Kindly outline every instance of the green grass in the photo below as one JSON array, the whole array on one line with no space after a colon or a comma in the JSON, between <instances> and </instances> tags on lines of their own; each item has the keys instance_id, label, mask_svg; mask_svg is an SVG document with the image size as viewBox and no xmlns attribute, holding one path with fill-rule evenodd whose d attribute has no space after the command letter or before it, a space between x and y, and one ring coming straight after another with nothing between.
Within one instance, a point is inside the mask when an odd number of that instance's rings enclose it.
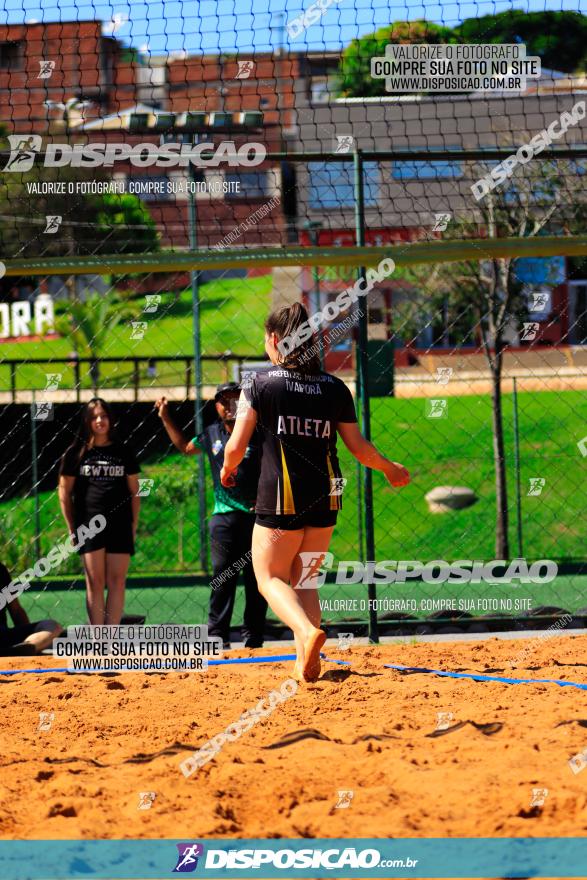
<instances>
[{"instance_id":1,"label":"green grass","mask_svg":"<svg viewBox=\"0 0 587 880\"><path fill-rule=\"evenodd\" d=\"M412 484L400 490L392 489L378 472L374 474L375 539L377 560L494 559L495 502L490 401L486 396L449 397L448 419L432 420L426 417L424 399L376 399L372 401L373 440L387 455L406 464L412 473ZM523 543L522 554L531 559L585 558L584 513L584 487L587 462L578 452L577 441L585 435L584 392L526 393L519 394ZM199 554L196 494L189 494L185 514L183 565L178 558L178 510L167 508L157 490L169 473L185 473L186 479L195 471L193 460L173 454L161 460L143 463L143 476L155 479L153 493L143 500L137 553L132 562L133 573L197 571ZM3 554L4 562L19 570L34 562L33 531L33 498L21 498L0 505L0 529L3 535L18 536L8 542ZM331 547L336 559L351 560L361 558L357 521L357 468L344 449L341 455L343 470L349 480L343 498L344 505ZM430 514L423 496L436 485L466 485L476 491L479 501L471 508L442 515ZM518 555L516 532L512 397L504 396L505 439L508 461L511 556ZM46 553L64 534L56 492L41 494L41 552ZM527 496L531 477L542 477L547 481L540 497ZM79 560L73 555L60 569L65 573L79 572ZM208 486L208 511L212 508L211 490Z\"/></svg>"},{"instance_id":2,"label":"green grass","mask_svg":"<svg viewBox=\"0 0 587 880\"><path fill-rule=\"evenodd\" d=\"M204 353L216 354L229 350L239 353L251 354L263 352L263 322L270 309L272 278L267 275L253 278L236 278L215 280L201 286L201 309L202 349ZM191 290L185 290L178 296L164 292L157 313L142 315L137 319L149 323L143 340L131 340L129 324L121 324L113 330L101 355L107 357L193 356L192 307ZM43 358L51 359L68 357L73 347L66 338L0 344L0 390L10 390L10 371L2 360L12 359ZM17 389L45 388L46 372L63 372L62 388L71 388L75 384L73 367L65 365L42 365L24 364L17 369ZM184 364L159 364L157 380L146 379L143 368L142 385L181 385L186 381ZM101 378L111 386L123 386L131 381L131 365L102 364ZM204 383L215 383L225 378L225 367L220 363L204 363ZM85 376L84 387L90 387L89 379Z\"/></svg>"},{"instance_id":3,"label":"green grass","mask_svg":"<svg viewBox=\"0 0 587 880\"><path fill-rule=\"evenodd\" d=\"M425 400L376 399L372 401L373 439L385 453L409 466L414 481L402 490L391 489L377 472L374 478L376 560L494 559L495 495L492 456L491 409L488 397L449 397L448 419L434 420L425 417ZM584 523L584 490L587 461L579 455L576 442L585 435L583 392L545 393L519 393L520 448L522 497L523 555L530 559L585 558ZM143 476L155 479L152 494L143 500L137 552L131 564L131 574L197 572L199 564L196 494L190 494L185 512L183 563L178 560L178 509L166 507L157 489L171 472L189 477L194 474L194 460L171 454L163 459L143 464ZM587 606L587 576L560 576L552 584L511 586L487 585L379 585L377 592L381 598L531 598L533 607L544 603L574 610ZM198 623L205 619L208 589L195 587L160 588L133 588L128 591L127 612L146 614L150 622L173 620ZM14 571L21 571L36 560L32 538L33 498L22 498L0 505L0 531L8 538L1 558ZM335 560L365 559L359 548L357 520L357 471L345 450L340 457L348 480L343 507L331 547ZM28 593L26 605L34 615L50 614L65 622L80 622L84 613L83 590ZM442 515L430 514L423 496L435 485L468 485L478 494L478 503L465 510ZM516 535L512 397L504 396L505 439L508 461L511 557L518 555ZM42 554L65 536L56 496L56 492L41 494ZM366 598L365 585L325 585L321 597ZM75 554L59 569L60 574L81 575L79 559ZM527 496L531 477L542 477L547 481L540 497ZM342 619L348 612L325 612L326 619ZM234 620L242 614L241 589ZM212 507L212 495L208 485L208 512ZM471 613L483 613L483 608L473 609Z\"/></svg>"},{"instance_id":4,"label":"green grass","mask_svg":"<svg viewBox=\"0 0 587 880\"><path fill-rule=\"evenodd\" d=\"M490 400L488 396L448 397L448 417L437 421L425 417L425 399L372 399L372 438L385 454L408 465L413 483L401 490L393 490L378 473L373 474L376 556L378 560L490 559L494 558L495 504ZM585 558L584 490L587 461L578 454L577 443L586 433L584 392L519 393L523 555L530 558ZM143 476L155 479L154 491L143 501L137 553L132 562L131 573L179 573L199 570L199 547L195 493L188 498L184 514L182 559L179 552L178 509L166 507L157 489L170 473L194 474L194 461L171 454L164 459L143 463ZM245 279L221 279L201 286L202 352L254 353L262 351L262 323L270 307L272 276ZM141 316L149 326L143 340L130 340L130 327L121 324L110 335L103 357L191 355L193 349L191 291L185 290L178 296L164 293L157 314ZM208 594L206 588L130 588L127 605L128 613L146 613L150 622L204 620ZM6 539L1 558L15 572L22 571L37 559L33 538L33 498L21 498L0 505L0 531ZM356 465L344 449L340 455L347 480L343 508L331 547L336 560L364 559L359 539ZM550 585L507 588L509 596L531 597L534 604L556 604L573 610L587 605L586 578L560 577ZM82 590L27 593L27 606L33 615L51 614L68 623L84 619ZM436 485L463 485L472 488L480 498L472 508L443 515L430 514L423 496ZM0 346L1 358L66 358L72 346L65 338L27 343L5 343ZM508 468L511 556L517 556L512 396L505 394L503 407ZM41 555L66 536L55 492L40 495ZM25 364L18 371L18 388L44 388L46 371L63 372L62 388L73 386L73 369ZM422 597L502 597L503 587L469 585L465 587L428 586ZM184 366L159 365L155 385L184 384ZM131 378L128 368L104 364L101 375L112 385L125 385ZM365 598L365 586L324 587L323 597ZM225 366L217 362L204 365L204 381L209 384L228 378ZM379 586L378 596L402 598L412 595L407 587ZM60 567L59 574L80 575L80 560L75 554ZM541 496L528 496L529 480L539 476L546 480ZM0 362L0 391L10 388L9 369ZM235 621L242 613L242 597L239 589ZM208 511L212 510L212 493L208 485ZM413 587L419 601L421 587Z\"/></svg>"},{"instance_id":5,"label":"green grass","mask_svg":"<svg viewBox=\"0 0 587 880\"><path fill-rule=\"evenodd\" d=\"M421 399L391 401L380 399L372 401L373 437L385 453L407 465L413 475L413 483L400 491L389 488L380 474L374 474L376 544L379 558L421 559L493 559L495 543L495 498L490 399L486 396L448 398L448 419L430 420L424 414L425 401ZM533 558L585 557L584 506L581 496L587 469L587 460L580 456L576 443L585 435L585 396L583 392L519 393L519 405L523 554ZM436 485L462 485L473 488L480 500L469 509L442 515L428 513L423 496ZM505 444L508 463L508 491L512 556L517 554L515 505L513 399L509 394L503 397ZM540 496L528 496L530 478L541 477L547 481Z\"/></svg>"},{"instance_id":6,"label":"green grass","mask_svg":"<svg viewBox=\"0 0 587 880\"><path fill-rule=\"evenodd\" d=\"M415 600L418 606L416 611L409 610L405 612L420 618L430 616L430 606L420 604L430 600L455 600L458 609L460 599L466 604L463 609L474 616L500 614L523 615L528 610L542 605L557 606L572 612L585 608L587 593L587 575L559 576L551 584L513 586L478 584L435 587L418 583L411 585L380 585L377 589L377 598L383 600ZM205 587L132 587L126 591L125 613L146 615L147 623L206 623L209 589ZM56 618L63 626L80 624L86 622L84 589L28 591L22 600L31 619ZM326 584L320 589L320 600L332 603L341 599L354 601L351 607L323 606L324 621L339 621L354 619L367 620L367 587L363 585L341 586ZM239 626L242 621L244 602L244 589L238 588L233 619L233 626ZM391 618L396 616L382 605L377 614ZM270 612L268 618L274 620L275 616Z\"/></svg>"}]
</instances>

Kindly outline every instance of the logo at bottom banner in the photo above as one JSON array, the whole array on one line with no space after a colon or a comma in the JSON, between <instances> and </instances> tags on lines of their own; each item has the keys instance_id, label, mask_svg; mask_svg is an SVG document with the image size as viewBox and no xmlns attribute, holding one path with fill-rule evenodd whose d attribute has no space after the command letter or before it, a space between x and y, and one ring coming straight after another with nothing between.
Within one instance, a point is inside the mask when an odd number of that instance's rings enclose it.
<instances>
[{"instance_id":1,"label":"logo at bottom banner","mask_svg":"<svg viewBox=\"0 0 587 880\"><path fill-rule=\"evenodd\" d=\"M173 872L184 873L189 873L194 872L197 867L199 857L203 856L204 848L200 843L182 843L176 844L178 852L177 862Z\"/></svg>"},{"instance_id":2,"label":"logo at bottom banner","mask_svg":"<svg viewBox=\"0 0 587 880\"><path fill-rule=\"evenodd\" d=\"M286 848L274 850L266 849L236 848L228 849L207 849L204 866L205 870L244 870L259 869L265 866L279 870L304 869L323 869L334 870L343 868L368 869L381 865L381 855L377 849L357 849L353 847L339 848L310 848L297 850ZM196 869L198 860L196 856L203 855L203 846L196 844L177 844L180 854L174 872L191 872Z\"/></svg>"}]
</instances>

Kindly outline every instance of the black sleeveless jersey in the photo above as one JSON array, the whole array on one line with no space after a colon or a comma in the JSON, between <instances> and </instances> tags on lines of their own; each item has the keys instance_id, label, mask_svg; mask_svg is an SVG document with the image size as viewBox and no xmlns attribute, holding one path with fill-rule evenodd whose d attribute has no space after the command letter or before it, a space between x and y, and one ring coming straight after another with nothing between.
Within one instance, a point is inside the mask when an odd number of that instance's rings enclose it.
<instances>
[{"instance_id":1,"label":"black sleeveless jersey","mask_svg":"<svg viewBox=\"0 0 587 880\"><path fill-rule=\"evenodd\" d=\"M336 427L339 422L357 422L353 400L349 389L339 378L324 372L309 375L279 366L272 366L255 372L250 378L243 390L244 395L257 414L257 422L261 437L261 472L257 494L256 512L262 514L277 514L290 515L308 512L320 512L340 509L342 505L342 478L336 450Z\"/></svg>"}]
</instances>

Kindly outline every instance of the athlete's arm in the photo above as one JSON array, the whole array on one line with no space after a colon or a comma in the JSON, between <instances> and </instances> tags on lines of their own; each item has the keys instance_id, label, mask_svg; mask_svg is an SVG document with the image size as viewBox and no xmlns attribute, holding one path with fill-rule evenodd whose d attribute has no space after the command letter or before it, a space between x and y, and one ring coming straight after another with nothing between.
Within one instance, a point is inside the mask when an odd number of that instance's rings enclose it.
<instances>
[{"instance_id":1,"label":"athlete's arm","mask_svg":"<svg viewBox=\"0 0 587 880\"><path fill-rule=\"evenodd\" d=\"M155 406L162 421L168 435L175 447L182 453L188 455L200 454L201 450L191 441L187 442L183 433L177 426L171 417L167 399L163 397L156 401Z\"/></svg>"},{"instance_id":2,"label":"athlete's arm","mask_svg":"<svg viewBox=\"0 0 587 880\"><path fill-rule=\"evenodd\" d=\"M224 463L221 473L222 486L229 487L236 485L234 475L243 458L257 424L257 413L247 402L242 392L237 409L237 416L233 430L224 451Z\"/></svg>"},{"instance_id":3,"label":"athlete's arm","mask_svg":"<svg viewBox=\"0 0 587 880\"><path fill-rule=\"evenodd\" d=\"M133 537L136 537L141 502L138 494L139 490L139 483L138 474L132 474L126 476L128 489L131 494L132 520Z\"/></svg>"},{"instance_id":4,"label":"athlete's arm","mask_svg":"<svg viewBox=\"0 0 587 880\"><path fill-rule=\"evenodd\" d=\"M382 471L392 486L400 487L408 484L410 480L409 472L401 464L391 461L379 453L375 446L363 437L356 422L338 422L337 430L348 450L361 464L372 469Z\"/></svg>"},{"instance_id":5,"label":"athlete's arm","mask_svg":"<svg viewBox=\"0 0 587 880\"><path fill-rule=\"evenodd\" d=\"M73 502L72 498L76 477L72 476L61 475L59 479L58 490L58 496L61 510L70 534L74 532L75 528Z\"/></svg>"},{"instance_id":6,"label":"athlete's arm","mask_svg":"<svg viewBox=\"0 0 587 880\"><path fill-rule=\"evenodd\" d=\"M7 606L9 612L14 625L17 626L26 625L31 623L25 610L19 602L17 598L14 598Z\"/></svg>"}]
</instances>

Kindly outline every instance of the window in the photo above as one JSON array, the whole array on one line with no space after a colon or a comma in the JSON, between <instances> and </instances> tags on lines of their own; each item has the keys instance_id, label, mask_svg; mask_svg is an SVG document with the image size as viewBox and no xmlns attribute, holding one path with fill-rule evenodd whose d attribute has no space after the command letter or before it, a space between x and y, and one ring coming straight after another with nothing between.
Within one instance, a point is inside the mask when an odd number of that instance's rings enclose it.
<instances>
[{"instance_id":1,"label":"window","mask_svg":"<svg viewBox=\"0 0 587 880\"><path fill-rule=\"evenodd\" d=\"M463 176L462 162L447 160L416 160L396 161L392 163L392 180L406 180L410 179L423 180L452 179L457 179ZM455 147L429 147L430 152L453 149Z\"/></svg>"},{"instance_id":2,"label":"window","mask_svg":"<svg viewBox=\"0 0 587 880\"><path fill-rule=\"evenodd\" d=\"M231 172L225 173L225 182L232 185L227 187L226 198L262 198L268 195L268 186L267 173L263 171L257 172Z\"/></svg>"},{"instance_id":3,"label":"window","mask_svg":"<svg viewBox=\"0 0 587 880\"><path fill-rule=\"evenodd\" d=\"M17 70L22 68L23 50L23 45L21 41L0 42L0 70Z\"/></svg>"},{"instance_id":4,"label":"window","mask_svg":"<svg viewBox=\"0 0 587 880\"><path fill-rule=\"evenodd\" d=\"M569 164L569 168L570 172L581 176L587 173L587 159L577 159L575 160L571 160Z\"/></svg>"},{"instance_id":5,"label":"window","mask_svg":"<svg viewBox=\"0 0 587 880\"><path fill-rule=\"evenodd\" d=\"M566 262L564 256L555 256L553 257L532 257L516 258L514 265L514 271L517 280L527 285L545 285L558 286L566 281Z\"/></svg>"},{"instance_id":6,"label":"window","mask_svg":"<svg viewBox=\"0 0 587 880\"><path fill-rule=\"evenodd\" d=\"M334 77L330 76L331 77L318 77L312 78L310 88L310 99L312 104L328 104L334 92Z\"/></svg>"},{"instance_id":7,"label":"window","mask_svg":"<svg viewBox=\"0 0 587 880\"><path fill-rule=\"evenodd\" d=\"M309 167L310 180L309 195L309 205L311 209L318 210L345 207L353 207L355 203L354 194L354 171L352 162L339 163L335 162L310 162ZM364 164L364 193L366 206L375 206L379 200L380 174L377 162L367 160Z\"/></svg>"},{"instance_id":8,"label":"window","mask_svg":"<svg viewBox=\"0 0 587 880\"><path fill-rule=\"evenodd\" d=\"M371 324L381 324L385 323L385 314L383 308L369 308L368 312L369 322Z\"/></svg>"},{"instance_id":9,"label":"window","mask_svg":"<svg viewBox=\"0 0 587 880\"><path fill-rule=\"evenodd\" d=\"M127 192L136 196L144 202L156 202L169 201L174 199L173 193L169 191L169 183L167 175L135 175L127 177L126 190Z\"/></svg>"},{"instance_id":10,"label":"window","mask_svg":"<svg viewBox=\"0 0 587 880\"><path fill-rule=\"evenodd\" d=\"M551 205L556 195L557 185L555 180L546 178L542 181L535 177L524 178L518 177L518 179L509 178L497 187L501 188L503 204L515 208L527 205Z\"/></svg>"}]
</instances>

